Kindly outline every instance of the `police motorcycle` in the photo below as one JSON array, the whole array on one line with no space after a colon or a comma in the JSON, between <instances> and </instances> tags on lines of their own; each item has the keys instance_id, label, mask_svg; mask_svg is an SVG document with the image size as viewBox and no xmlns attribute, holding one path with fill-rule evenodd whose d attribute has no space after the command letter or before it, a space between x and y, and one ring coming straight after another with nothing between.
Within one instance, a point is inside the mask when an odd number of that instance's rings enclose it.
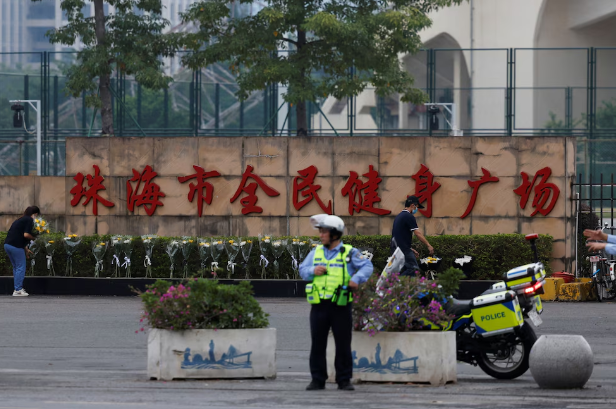
<instances>
[{"instance_id":1,"label":"police motorcycle","mask_svg":"<svg viewBox=\"0 0 616 409\"><path fill-rule=\"evenodd\" d=\"M451 297L444 306L446 312L455 317L443 326L425 319L421 319L425 329L456 332L457 360L479 367L487 374L497 379L514 379L524 374L529 369L529 355L537 337L527 318L536 326L541 325L541 320L538 315L543 311L539 295L543 293L543 282L545 278L544 264L538 262L536 246L537 234L525 236L535 253L535 263L517 267L504 274L504 281L499 282L477 297L470 300L459 300ZM404 263L404 256L398 248L388 261L381 278L392 272L399 271ZM380 279L377 287L382 284Z\"/></svg>"}]
</instances>

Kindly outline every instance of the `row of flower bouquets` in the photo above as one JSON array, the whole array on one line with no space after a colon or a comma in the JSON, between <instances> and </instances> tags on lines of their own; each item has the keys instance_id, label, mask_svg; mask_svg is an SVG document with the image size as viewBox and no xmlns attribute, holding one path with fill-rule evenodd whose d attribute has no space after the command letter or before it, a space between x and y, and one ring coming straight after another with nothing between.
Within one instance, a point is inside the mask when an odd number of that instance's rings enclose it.
<instances>
[{"instance_id":1,"label":"row of flower bouquets","mask_svg":"<svg viewBox=\"0 0 616 409\"><path fill-rule=\"evenodd\" d=\"M226 269L218 267L218 261L221 255L226 252L228 259L226 270L228 279L234 275L239 255L243 259L246 278L249 278L247 264L254 245L252 240L183 237L179 240L172 240L166 244L165 249L171 263L170 270L170 278L178 277L175 272L176 256L179 252L183 257L183 278L190 276L188 261L193 251L197 250L201 261L200 270L201 277L208 270L215 278ZM292 259L292 272L285 272L286 278L298 278L299 263L304 259L311 249L321 243L311 239L306 241L299 238L275 238L259 235L258 244L260 255L261 277L265 278L266 270L271 260L275 276L280 277L280 264L278 259L287 251ZM131 257L135 237L116 235L111 238L109 242L94 242L92 246L93 254L96 260L95 269L95 277L99 277L103 271L105 254L109 251L113 251L112 266L115 270L114 276L131 277ZM53 258L56 247L53 240L42 237L30 243L32 275L34 274L35 256L44 249L49 274L55 276ZM152 268L153 252L160 239L157 235L145 235L140 237L145 248L145 258L143 262L146 269L146 277L152 277ZM66 276L73 276L72 258L82 240L76 235L68 235L62 239L67 257Z\"/></svg>"}]
</instances>

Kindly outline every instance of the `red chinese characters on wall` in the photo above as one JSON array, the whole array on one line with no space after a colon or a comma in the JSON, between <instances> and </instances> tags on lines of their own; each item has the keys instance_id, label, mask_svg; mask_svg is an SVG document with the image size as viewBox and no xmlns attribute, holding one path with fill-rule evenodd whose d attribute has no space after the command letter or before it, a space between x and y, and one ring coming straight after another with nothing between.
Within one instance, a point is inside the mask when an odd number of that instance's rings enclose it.
<instances>
[{"instance_id":1,"label":"red chinese characters on wall","mask_svg":"<svg viewBox=\"0 0 616 409\"><path fill-rule=\"evenodd\" d=\"M479 187L485 183L498 182L500 178L492 176L490 172L482 167L483 176L479 180L475 181L468 181L469 186L473 189L471 196L470 202L465 212L461 217L463 219L469 215L473 209L478 196Z\"/></svg>"},{"instance_id":2,"label":"red chinese characters on wall","mask_svg":"<svg viewBox=\"0 0 616 409\"><path fill-rule=\"evenodd\" d=\"M350 176L342 190L342 197L349 197L348 211L350 215L364 211L379 215L388 215L392 211L375 207L373 206L382 200L377 193L378 187L382 180L379 176L378 171L374 170L371 164L368 172L362 175L367 181L360 180L357 173L353 171L350 172Z\"/></svg>"},{"instance_id":3,"label":"red chinese characters on wall","mask_svg":"<svg viewBox=\"0 0 616 409\"><path fill-rule=\"evenodd\" d=\"M379 185L383 180L371 164L368 171L360 176L356 171L350 171L350 175L341 191L343 197L348 197L348 212L352 216L363 211L382 216L391 214L391 210L376 207L381 201L378 191ZM512 192L520 196L519 206L525 209L532 195L532 218L538 214L547 216L552 212L560 196L560 190L557 185L548 181L553 172L548 166L537 171L532 180L527 173L521 172L522 184ZM133 169L133 177L126 182L128 211L134 212L136 207L143 206L147 215L152 216L158 206L163 206L162 198L166 196L155 181L157 174L149 164L140 172ZM70 203L74 207L83 202L84 207L93 202L93 215L98 215L98 202L109 208L116 206L113 202L102 197L98 192L106 190L103 177L98 166L93 164L94 173L86 175L79 173L73 177L77 184L69 191L73 196ZM333 201L324 202L319 195L322 186L316 183L318 169L313 165L298 171L298 176L293 178L292 205L298 212L314 199L324 213L333 214ZM264 209L257 205L258 200L257 189L259 188L270 197L280 196L279 192L270 186L259 176L255 173L253 165L247 165L237 190L229 202L233 203L241 196L242 214L262 213ZM211 205L214 198L214 187L209 179L222 176L217 170L206 171L203 167L194 165L195 174L177 177L179 184L191 181L187 198L191 203L197 197L198 215L202 217L204 204ZM427 206L419 211L426 217L431 217L433 209L433 196L441 185L427 166L421 164L419 171L411 176L415 183L415 195ZM487 183L499 183L499 178L492 175L489 170L482 168L483 175L477 180L467 180L468 185L472 188L471 198L464 213L460 218L464 219L471 214L478 198L480 187ZM438 196L439 201L448 199Z\"/></svg>"},{"instance_id":4,"label":"red chinese characters on wall","mask_svg":"<svg viewBox=\"0 0 616 409\"><path fill-rule=\"evenodd\" d=\"M208 178L222 176L217 170L206 172L202 167L194 165L193 167L197 173L183 177L178 177L178 182L183 183L196 178L196 183L190 183L189 186L190 190L188 196L188 200L192 203L194 199L195 195L197 195L197 204L199 217L202 216L204 202L211 206L214 188L212 184L207 181ZM205 189L205 195L203 194Z\"/></svg>"},{"instance_id":5,"label":"red chinese characters on wall","mask_svg":"<svg viewBox=\"0 0 616 409\"><path fill-rule=\"evenodd\" d=\"M332 204L331 200L329 201L327 207L323 202L319 196L318 192L321 188L321 186L314 183L316 177L318 173L318 169L313 165L298 171L299 176L295 177L293 181L293 195L292 199L294 208L298 211L300 210L311 201L315 200L323 211L328 214L332 215ZM300 195L305 199L299 200Z\"/></svg>"},{"instance_id":6,"label":"red chinese characters on wall","mask_svg":"<svg viewBox=\"0 0 616 409\"><path fill-rule=\"evenodd\" d=\"M522 185L513 191L520 196L520 208L525 209L531 194L534 192L532 207L535 209L531 215L534 216L539 213L546 217L554 208L560 194L560 190L555 184L546 182L551 175L552 171L548 166L537 171L531 183L528 174L522 171L521 174L523 181Z\"/></svg>"},{"instance_id":7,"label":"red chinese characters on wall","mask_svg":"<svg viewBox=\"0 0 616 409\"><path fill-rule=\"evenodd\" d=\"M262 213L263 209L256 205L258 198L256 191L257 187L260 187L268 196L272 197L279 196L280 193L266 184L260 177L253 173L254 167L249 164L243 174L241 183L234 195L229 202L233 203L237 200L242 192L248 194L239 201L243 205L242 214L246 215L252 213ZM246 185L248 179L253 179L253 182Z\"/></svg>"},{"instance_id":8,"label":"red chinese characters on wall","mask_svg":"<svg viewBox=\"0 0 616 409\"><path fill-rule=\"evenodd\" d=\"M129 212L134 212L135 207L143 206L145 211L148 216L152 216L158 206L164 206L160 198L167 196L161 191L160 186L152 180L158 175L152 168L151 166L147 165L141 173L134 169L133 170L133 177L127 183L127 204ZM134 190L131 182L137 182ZM141 187L141 193L139 190Z\"/></svg>"},{"instance_id":9,"label":"red chinese characters on wall","mask_svg":"<svg viewBox=\"0 0 616 409\"><path fill-rule=\"evenodd\" d=\"M437 182L434 181L434 176L427 166L422 163L420 170L411 177L415 180L415 195L419 200L420 204L426 202L426 205L424 209L419 209L421 214L428 218L432 216L432 196L438 189L441 185Z\"/></svg>"},{"instance_id":10,"label":"red chinese characters on wall","mask_svg":"<svg viewBox=\"0 0 616 409\"><path fill-rule=\"evenodd\" d=\"M90 201L93 201L93 214L98 216L98 202L107 207L115 207L114 203L101 197L98 192L102 190L106 190L106 187L103 185L104 177L100 175L100 170L97 165L93 165L94 171L94 175L89 174L84 177L83 173L79 173L72 178L78 183L69 192L74 196L70 203L73 207L77 206L83 197L87 198L82 205L87 206ZM87 179L88 188L83 186L84 182Z\"/></svg>"}]
</instances>

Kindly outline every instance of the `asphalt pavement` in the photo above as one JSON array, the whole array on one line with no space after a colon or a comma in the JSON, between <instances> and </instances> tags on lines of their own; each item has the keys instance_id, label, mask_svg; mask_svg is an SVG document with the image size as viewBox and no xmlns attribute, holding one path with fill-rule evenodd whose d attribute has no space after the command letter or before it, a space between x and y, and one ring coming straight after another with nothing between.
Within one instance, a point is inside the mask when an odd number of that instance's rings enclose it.
<instances>
[{"instance_id":1,"label":"asphalt pavement","mask_svg":"<svg viewBox=\"0 0 616 409\"><path fill-rule=\"evenodd\" d=\"M31 297L26 298L0 297L0 409L17 408L41 409L90 408L266 408L458 408L616 408L616 303L545 303L544 324L537 330L538 334L581 334L589 341L595 355L595 366L592 378L584 390L543 390L538 388L529 373L513 381L497 381L485 375L477 368L462 364L458 364L458 383L437 388L424 385L376 384L358 384L356 392L342 392L329 385L327 391L309 392L303 390L310 379L308 371L308 353L310 345L308 322L309 305L302 299L259 299L265 310L269 313L271 326L278 329L277 380L209 381L150 381L146 375L146 334L139 331L140 301L136 298L106 297Z\"/></svg>"}]
</instances>

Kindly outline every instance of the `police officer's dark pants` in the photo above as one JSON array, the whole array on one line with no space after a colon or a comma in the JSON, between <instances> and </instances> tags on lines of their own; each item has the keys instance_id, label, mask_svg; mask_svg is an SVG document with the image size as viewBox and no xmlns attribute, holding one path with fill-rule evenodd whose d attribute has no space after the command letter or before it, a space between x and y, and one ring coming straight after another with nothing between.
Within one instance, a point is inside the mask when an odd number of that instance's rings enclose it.
<instances>
[{"instance_id":1,"label":"police officer's dark pants","mask_svg":"<svg viewBox=\"0 0 616 409\"><path fill-rule=\"evenodd\" d=\"M352 308L350 303L346 306L339 306L329 301L321 301L321 303L312 305L310 316L310 323L312 343L310 357L310 367L312 379L318 382L325 383L327 376L326 351L329 331L331 327L334 336L336 353L335 358L336 382L339 383L346 381L350 381L352 377L353 363L351 346L352 332Z\"/></svg>"},{"instance_id":2,"label":"police officer's dark pants","mask_svg":"<svg viewBox=\"0 0 616 409\"><path fill-rule=\"evenodd\" d=\"M402 276L415 276L415 272L420 270L417 261L413 252L409 251L405 256L405 263L403 267L400 272L401 277Z\"/></svg>"}]
</instances>

